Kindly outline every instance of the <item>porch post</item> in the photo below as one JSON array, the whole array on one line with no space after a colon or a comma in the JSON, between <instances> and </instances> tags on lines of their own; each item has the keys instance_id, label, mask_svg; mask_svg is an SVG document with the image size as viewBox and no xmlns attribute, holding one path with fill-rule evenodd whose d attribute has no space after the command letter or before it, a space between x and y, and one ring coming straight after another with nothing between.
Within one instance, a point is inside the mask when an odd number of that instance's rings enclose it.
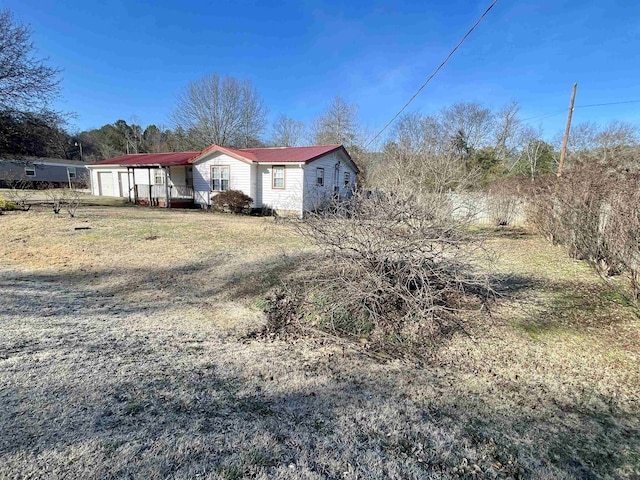
<instances>
[{"instance_id":1,"label":"porch post","mask_svg":"<svg viewBox=\"0 0 640 480\"><path fill-rule=\"evenodd\" d=\"M151 173L151 169L152 168L148 167L148 172L149 190L149 206L152 206L152 192Z\"/></svg>"},{"instance_id":2,"label":"porch post","mask_svg":"<svg viewBox=\"0 0 640 480\"><path fill-rule=\"evenodd\" d=\"M164 168L165 192L165 208L170 208L170 201L169 180L169 166L165 167Z\"/></svg>"},{"instance_id":3,"label":"porch post","mask_svg":"<svg viewBox=\"0 0 640 480\"><path fill-rule=\"evenodd\" d=\"M135 182L135 171L136 170L131 167L127 167L130 190L129 191L129 197L131 200L131 188L133 188L133 197L134 204L138 204L138 199L137 190Z\"/></svg>"}]
</instances>

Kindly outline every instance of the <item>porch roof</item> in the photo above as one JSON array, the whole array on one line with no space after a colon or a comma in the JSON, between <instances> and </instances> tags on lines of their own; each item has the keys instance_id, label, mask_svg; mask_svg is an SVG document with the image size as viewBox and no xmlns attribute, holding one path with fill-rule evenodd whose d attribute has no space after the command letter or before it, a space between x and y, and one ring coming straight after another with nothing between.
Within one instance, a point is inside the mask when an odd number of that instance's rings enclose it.
<instances>
[{"instance_id":1,"label":"porch roof","mask_svg":"<svg viewBox=\"0 0 640 480\"><path fill-rule=\"evenodd\" d=\"M91 166L109 165L132 166L171 166L188 165L194 157L199 155L199 151L193 151L189 152L156 153L134 154L130 154L112 158L92 163Z\"/></svg>"}]
</instances>

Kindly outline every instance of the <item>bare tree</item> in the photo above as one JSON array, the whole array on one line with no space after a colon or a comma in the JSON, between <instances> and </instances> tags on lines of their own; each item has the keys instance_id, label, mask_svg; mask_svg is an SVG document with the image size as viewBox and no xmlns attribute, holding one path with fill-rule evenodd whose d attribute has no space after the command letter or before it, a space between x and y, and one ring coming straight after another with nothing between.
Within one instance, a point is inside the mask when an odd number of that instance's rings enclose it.
<instances>
[{"instance_id":1,"label":"bare tree","mask_svg":"<svg viewBox=\"0 0 640 480\"><path fill-rule=\"evenodd\" d=\"M298 146L303 136L305 126L303 122L292 119L284 114L280 114L274 122L273 125L273 130L271 143L276 146L283 146L287 147Z\"/></svg>"},{"instance_id":2,"label":"bare tree","mask_svg":"<svg viewBox=\"0 0 640 480\"><path fill-rule=\"evenodd\" d=\"M407 114L400 119L393 131L391 139L383 149L384 159L370 175L372 185L383 190L403 191L415 195L423 201L434 196L442 197L450 191L464 190L476 183L479 177L479 169L474 165L469 163L464 149L459 149L451 142L446 130L438 117Z\"/></svg>"},{"instance_id":3,"label":"bare tree","mask_svg":"<svg viewBox=\"0 0 640 480\"><path fill-rule=\"evenodd\" d=\"M523 167L532 180L538 175L542 173L549 173L550 166L549 164L553 158L550 145L542 140L542 128L522 127L520 138L521 138L521 162Z\"/></svg>"},{"instance_id":4,"label":"bare tree","mask_svg":"<svg viewBox=\"0 0 640 480\"><path fill-rule=\"evenodd\" d=\"M522 127L520 120L518 118L520 107L518 103L514 101L499 110L495 116L495 120L494 141L497 155L500 161L504 163L508 163L509 159L515 157L515 151L517 150L519 133Z\"/></svg>"},{"instance_id":5,"label":"bare tree","mask_svg":"<svg viewBox=\"0 0 640 480\"><path fill-rule=\"evenodd\" d=\"M464 142L464 146L470 150L476 150L490 143L495 124L495 117L491 110L478 103L457 103L442 110L440 114L442 125L449 138L452 139L458 137Z\"/></svg>"},{"instance_id":6,"label":"bare tree","mask_svg":"<svg viewBox=\"0 0 640 480\"><path fill-rule=\"evenodd\" d=\"M594 138L598 148L602 151L602 161L608 161L615 153L619 152L622 148L634 146L638 145L638 129L636 126L624 121L614 121L606 125Z\"/></svg>"},{"instance_id":7,"label":"bare tree","mask_svg":"<svg viewBox=\"0 0 640 480\"><path fill-rule=\"evenodd\" d=\"M599 128L597 124L593 122L582 122L572 127L569 137L568 144L568 149L570 153L574 154L592 151L597 145L596 138L598 134ZM561 145L563 135L560 133L556 138L554 144Z\"/></svg>"},{"instance_id":8,"label":"bare tree","mask_svg":"<svg viewBox=\"0 0 640 480\"><path fill-rule=\"evenodd\" d=\"M214 143L222 146L239 147L251 146L257 142L266 124L266 108L252 83L247 80L242 81L231 77L220 78L217 74L212 74L190 83L178 98L177 105L172 115L173 122L192 138L197 148L203 148Z\"/></svg>"},{"instance_id":9,"label":"bare tree","mask_svg":"<svg viewBox=\"0 0 640 480\"><path fill-rule=\"evenodd\" d=\"M311 141L316 144L342 144L348 147L359 144L359 128L357 116L358 108L355 104L348 103L343 97L335 96L324 112L312 122L310 136Z\"/></svg>"},{"instance_id":10,"label":"bare tree","mask_svg":"<svg viewBox=\"0 0 640 480\"><path fill-rule=\"evenodd\" d=\"M0 15L0 109L26 111L35 109L40 110L53 100L59 92L59 70L45 65L45 59L38 59L35 55L35 48L31 38L31 32L28 26L22 25L17 22L9 10L1 10Z\"/></svg>"}]
</instances>

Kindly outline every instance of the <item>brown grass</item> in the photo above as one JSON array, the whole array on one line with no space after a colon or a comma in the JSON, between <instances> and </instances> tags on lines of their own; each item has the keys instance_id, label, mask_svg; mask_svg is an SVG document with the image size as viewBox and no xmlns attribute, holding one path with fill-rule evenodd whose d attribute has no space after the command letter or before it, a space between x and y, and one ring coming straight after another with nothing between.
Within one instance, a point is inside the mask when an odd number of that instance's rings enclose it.
<instances>
[{"instance_id":1,"label":"brown grass","mask_svg":"<svg viewBox=\"0 0 640 480\"><path fill-rule=\"evenodd\" d=\"M289 343L244 340L246 332L258 329L265 322L259 307L264 296L309 248L293 231L268 219L144 208L80 208L77 219L57 218L46 210L0 216L0 478L474 478L636 478L640 475L639 368L640 327L636 310L628 304L619 285L602 283L583 263L567 259L561 251L524 232L490 233L489 243L500 255L495 280L501 293L492 315L467 336L455 335L422 364L374 361L356 348L315 338Z\"/></svg>"}]
</instances>

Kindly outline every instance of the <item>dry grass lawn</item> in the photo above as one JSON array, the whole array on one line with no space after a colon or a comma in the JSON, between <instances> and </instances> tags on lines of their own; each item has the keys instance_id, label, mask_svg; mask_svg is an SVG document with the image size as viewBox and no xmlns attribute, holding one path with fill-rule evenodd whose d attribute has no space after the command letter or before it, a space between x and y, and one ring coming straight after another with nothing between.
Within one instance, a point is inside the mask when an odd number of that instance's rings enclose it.
<instances>
[{"instance_id":1,"label":"dry grass lawn","mask_svg":"<svg viewBox=\"0 0 640 480\"><path fill-rule=\"evenodd\" d=\"M461 478L640 478L640 328L637 310L628 304L618 284L599 281L584 264L568 259L562 251L525 232L509 231L488 234L488 245L499 254L496 281L502 294L491 314L468 335L453 335L423 364L375 361L355 348L320 339L289 342L246 340L246 334L265 324L260 308L267 293L310 247L291 230L268 219L131 207L83 207L73 220L41 210L0 215L0 478L274 478L278 479Z\"/></svg>"}]
</instances>

